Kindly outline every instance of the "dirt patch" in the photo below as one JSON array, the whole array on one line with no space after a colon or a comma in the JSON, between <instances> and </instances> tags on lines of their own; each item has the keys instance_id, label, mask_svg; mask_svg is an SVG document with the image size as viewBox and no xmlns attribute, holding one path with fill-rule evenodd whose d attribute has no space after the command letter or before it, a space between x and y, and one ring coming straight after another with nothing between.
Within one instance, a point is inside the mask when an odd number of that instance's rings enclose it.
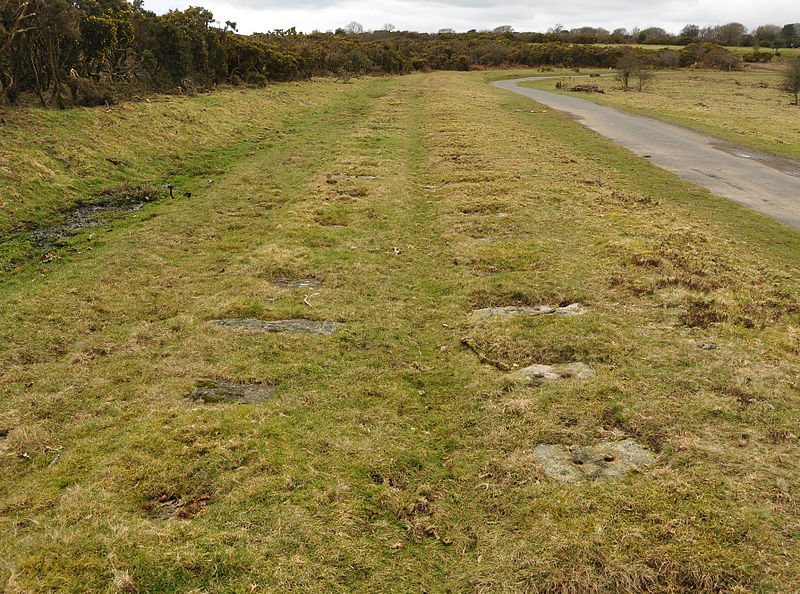
<instances>
[{"instance_id":1,"label":"dirt patch","mask_svg":"<svg viewBox=\"0 0 800 594\"><path fill-rule=\"evenodd\" d=\"M210 380L198 382L192 392L185 397L197 402L208 403L262 403L271 398L275 392L274 386L255 384L239 384L222 380Z\"/></svg>"},{"instance_id":2,"label":"dirt patch","mask_svg":"<svg viewBox=\"0 0 800 594\"><path fill-rule=\"evenodd\" d=\"M285 288L295 288L314 289L321 288L323 284L321 281L313 277L301 278L295 278L279 277L281 278L276 278L274 282L277 286Z\"/></svg>"},{"instance_id":3,"label":"dirt patch","mask_svg":"<svg viewBox=\"0 0 800 594\"><path fill-rule=\"evenodd\" d=\"M100 200L90 203L82 203L62 213L63 218L62 222L34 230L28 235L31 241L44 251L49 251L62 245L64 240L74 235L83 229L99 225L106 214L128 213L138 211L147 203L157 199L157 189L152 186L135 186L128 184L112 188L107 188L98 193Z\"/></svg>"},{"instance_id":4,"label":"dirt patch","mask_svg":"<svg viewBox=\"0 0 800 594\"><path fill-rule=\"evenodd\" d=\"M539 445L532 451L537 462L543 469L546 477L561 482L576 482L583 479L610 479L619 477L631 471L642 470L652 465L655 461L655 456L632 438L617 442L601 442L591 446L566 446L559 444L547 444Z\"/></svg>"},{"instance_id":5,"label":"dirt patch","mask_svg":"<svg viewBox=\"0 0 800 594\"><path fill-rule=\"evenodd\" d=\"M503 317L517 315L523 315L532 316L554 314L572 316L585 314L586 310L577 303L573 303L569 305L561 307L552 307L543 305L534 307L516 306L494 307L484 308L473 311L472 315L476 318L481 319L486 319L494 317Z\"/></svg>"},{"instance_id":6,"label":"dirt patch","mask_svg":"<svg viewBox=\"0 0 800 594\"><path fill-rule=\"evenodd\" d=\"M686 310L679 316L679 320L688 327L707 328L712 325L724 322L727 318L726 312L721 311L716 301L712 299L708 300L700 298L688 298Z\"/></svg>"},{"instance_id":7,"label":"dirt patch","mask_svg":"<svg viewBox=\"0 0 800 594\"><path fill-rule=\"evenodd\" d=\"M303 319L297 319L266 321L253 318L230 318L226 319L215 320L211 322L227 330L271 333L286 332L295 332L322 335L330 335L345 324L327 321L318 321Z\"/></svg>"},{"instance_id":8,"label":"dirt patch","mask_svg":"<svg viewBox=\"0 0 800 594\"><path fill-rule=\"evenodd\" d=\"M585 379L594 376L594 372L589 366L582 362L574 362L565 364L547 365L536 364L515 371L510 374L512 378L530 383L539 383L545 381L557 381L565 379Z\"/></svg>"},{"instance_id":9,"label":"dirt patch","mask_svg":"<svg viewBox=\"0 0 800 594\"><path fill-rule=\"evenodd\" d=\"M212 497L208 494L203 494L196 497L185 497L180 495L162 494L155 498L147 507L148 516L154 520L167 520L173 518L189 518L198 515L205 507Z\"/></svg>"}]
</instances>

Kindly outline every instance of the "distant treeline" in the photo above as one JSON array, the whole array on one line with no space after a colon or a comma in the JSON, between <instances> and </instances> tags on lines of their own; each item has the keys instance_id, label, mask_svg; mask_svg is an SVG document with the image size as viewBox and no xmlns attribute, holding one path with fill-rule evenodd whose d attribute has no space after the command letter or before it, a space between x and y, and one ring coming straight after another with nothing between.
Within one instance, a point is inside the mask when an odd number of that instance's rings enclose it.
<instances>
[{"instance_id":1,"label":"distant treeline","mask_svg":"<svg viewBox=\"0 0 800 594\"><path fill-rule=\"evenodd\" d=\"M740 59L714 42L729 43L735 23L707 30L688 25L679 37L671 37L660 29L628 32L586 28L569 31L558 29L545 33L517 33L507 26L492 31L459 33L446 30L431 34L385 30L365 32L356 22L337 32L301 34L292 29L245 36L237 33L236 23L217 24L209 11L196 7L160 15L144 10L142 0L0 0L0 103L15 104L23 97L32 97L45 106L98 105L145 92L169 92L205 89L221 83L263 85L270 81L298 80L314 76L348 76L366 74L398 74L418 70L461 70L508 65L586 67L613 67L626 48L594 44L656 43L687 46L680 50L636 50L642 62L657 67L687 66L698 63L709 67L734 68ZM791 45L799 39L800 24L754 31L762 45ZM769 56L761 52L755 59ZM745 36L734 40L743 43Z\"/></svg>"}]
</instances>

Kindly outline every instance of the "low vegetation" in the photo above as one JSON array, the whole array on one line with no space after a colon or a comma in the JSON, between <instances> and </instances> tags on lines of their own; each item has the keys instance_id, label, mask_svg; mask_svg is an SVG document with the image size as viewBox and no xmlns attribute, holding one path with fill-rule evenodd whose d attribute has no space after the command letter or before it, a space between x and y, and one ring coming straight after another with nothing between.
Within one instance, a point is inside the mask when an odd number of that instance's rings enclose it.
<instances>
[{"instance_id":1,"label":"low vegetation","mask_svg":"<svg viewBox=\"0 0 800 594\"><path fill-rule=\"evenodd\" d=\"M7 591L80 590L138 591L411 590L708 591L795 590L800 587L796 496L800 483L796 421L800 343L800 236L777 223L675 178L549 110L485 84L502 73L437 73L402 77L319 82L58 114L21 110L13 114L14 153L33 159L49 153L51 137L98 149L14 170L18 199L32 223L55 207L41 180L75 200L80 188L122 197L140 186L174 185L175 193L70 238L47 259L33 258L3 275L0 297L0 580ZM586 446L631 439L652 465L609 479L560 484L545 474L535 455L544 443ZM504 370L534 364L555 366L580 360L594 375L532 386L512 380ZM579 302L584 315L511 316L480 321L472 310L503 306L565 306ZM295 328L328 328L333 334L260 332L273 320L292 320ZM135 151L145 120L165 131ZM238 318L251 332L214 322ZM163 158L171 146L180 151L175 162ZM78 129L74 117L99 123ZM236 128L237 109L250 115Z\"/></svg>"},{"instance_id":2,"label":"low vegetation","mask_svg":"<svg viewBox=\"0 0 800 594\"><path fill-rule=\"evenodd\" d=\"M798 106L798 95L800 95L800 57L791 60L786 66L782 76L782 89L794 97L794 104Z\"/></svg>"}]
</instances>

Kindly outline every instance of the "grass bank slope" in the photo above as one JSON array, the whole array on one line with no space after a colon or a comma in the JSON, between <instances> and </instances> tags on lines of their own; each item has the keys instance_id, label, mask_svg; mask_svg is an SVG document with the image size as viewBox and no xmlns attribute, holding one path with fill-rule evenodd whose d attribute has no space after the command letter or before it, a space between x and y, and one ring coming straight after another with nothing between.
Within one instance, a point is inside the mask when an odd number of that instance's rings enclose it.
<instances>
[{"instance_id":1,"label":"grass bank slope","mask_svg":"<svg viewBox=\"0 0 800 594\"><path fill-rule=\"evenodd\" d=\"M0 285L0 533L0 582L9 590L212 591L339 590L518 591L793 590L800 587L796 496L800 481L797 456L800 234L661 172L550 110L485 85L485 74L436 73L337 85L332 82L280 88L312 102L292 123L294 132L230 164L211 184L184 198L160 201L112 224L110 233L80 235L54 259L20 271ZM533 452L538 444L588 444L634 438L656 456L653 466L615 479L559 483L547 475ZM231 332L212 322L220 318L305 319L343 323L333 335ZM592 378L533 385L509 381L505 368L584 361L596 372ZM221 380L275 390L266 403L203 402L185 398L197 387ZM565 305L576 301L588 310L583 316L512 317L479 322L470 313L491 306ZM284 279L303 279L316 284L291 288ZM275 114L253 110L247 117L258 120Z\"/></svg>"}]
</instances>

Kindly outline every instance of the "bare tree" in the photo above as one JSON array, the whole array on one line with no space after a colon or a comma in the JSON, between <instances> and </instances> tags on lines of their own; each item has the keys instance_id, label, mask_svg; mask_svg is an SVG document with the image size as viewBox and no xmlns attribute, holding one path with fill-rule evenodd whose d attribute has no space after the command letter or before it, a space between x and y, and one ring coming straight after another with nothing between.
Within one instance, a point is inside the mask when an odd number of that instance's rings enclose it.
<instances>
[{"instance_id":1,"label":"bare tree","mask_svg":"<svg viewBox=\"0 0 800 594\"><path fill-rule=\"evenodd\" d=\"M781 26L772 24L767 24L756 27L755 34L756 38L760 41L775 41L780 37L782 29Z\"/></svg>"},{"instance_id":2,"label":"bare tree","mask_svg":"<svg viewBox=\"0 0 800 594\"><path fill-rule=\"evenodd\" d=\"M633 76L636 81L636 90L639 92L643 91L644 89L654 77L654 73L650 70L640 68L640 69L634 72Z\"/></svg>"},{"instance_id":3,"label":"bare tree","mask_svg":"<svg viewBox=\"0 0 800 594\"><path fill-rule=\"evenodd\" d=\"M355 21L352 21L344 27L345 33L352 34L359 34L364 33L364 27L359 23Z\"/></svg>"},{"instance_id":4,"label":"bare tree","mask_svg":"<svg viewBox=\"0 0 800 594\"><path fill-rule=\"evenodd\" d=\"M794 97L794 105L798 105L798 97L800 94L800 57L794 57L789 63L783 73L783 78L781 87L784 91L793 95Z\"/></svg>"},{"instance_id":5,"label":"bare tree","mask_svg":"<svg viewBox=\"0 0 800 594\"><path fill-rule=\"evenodd\" d=\"M514 28L512 26L508 25L497 26L493 31L493 33L501 34L514 32Z\"/></svg>"},{"instance_id":6,"label":"bare tree","mask_svg":"<svg viewBox=\"0 0 800 594\"><path fill-rule=\"evenodd\" d=\"M694 24L688 24L684 26L679 35L682 37L695 38L699 37L700 32L700 27Z\"/></svg>"},{"instance_id":7,"label":"bare tree","mask_svg":"<svg viewBox=\"0 0 800 594\"><path fill-rule=\"evenodd\" d=\"M740 23L732 22L714 28L714 35L713 39L718 43L725 46L738 46L747 29Z\"/></svg>"},{"instance_id":8,"label":"bare tree","mask_svg":"<svg viewBox=\"0 0 800 594\"><path fill-rule=\"evenodd\" d=\"M639 32L639 36L644 35L644 40L648 41L654 39L663 39L669 37L669 35L663 28L657 27L649 27Z\"/></svg>"},{"instance_id":9,"label":"bare tree","mask_svg":"<svg viewBox=\"0 0 800 594\"><path fill-rule=\"evenodd\" d=\"M383 30L390 32L394 32L396 30L396 26L391 23L387 23L383 25Z\"/></svg>"},{"instance_id":10,"label":"bare tree","mask_svg":"<svg viewBox=\"0 0 800 594\"><path fill-rule=\"evenodd\" d=\"M16 36L29 30L25 26L25 21L35 16L30 3L26 1L20 2L15 2L11 0L0 0L0 58L7 52Z\"/></svg>"},{"instance_id":11,"label":"bare tree","mask_svg":"<svg viewBox=\"0 0 800 594\"><path fill-rule=\"evenodd\" d=\"M633 51L628 48L620 57L617 61L616 67L617 69L617 79L622 83L622 88L626 90L630 88L630 79L638 73L641 69L641 64L639 59Z\"/></svg>"}]
</instances>

